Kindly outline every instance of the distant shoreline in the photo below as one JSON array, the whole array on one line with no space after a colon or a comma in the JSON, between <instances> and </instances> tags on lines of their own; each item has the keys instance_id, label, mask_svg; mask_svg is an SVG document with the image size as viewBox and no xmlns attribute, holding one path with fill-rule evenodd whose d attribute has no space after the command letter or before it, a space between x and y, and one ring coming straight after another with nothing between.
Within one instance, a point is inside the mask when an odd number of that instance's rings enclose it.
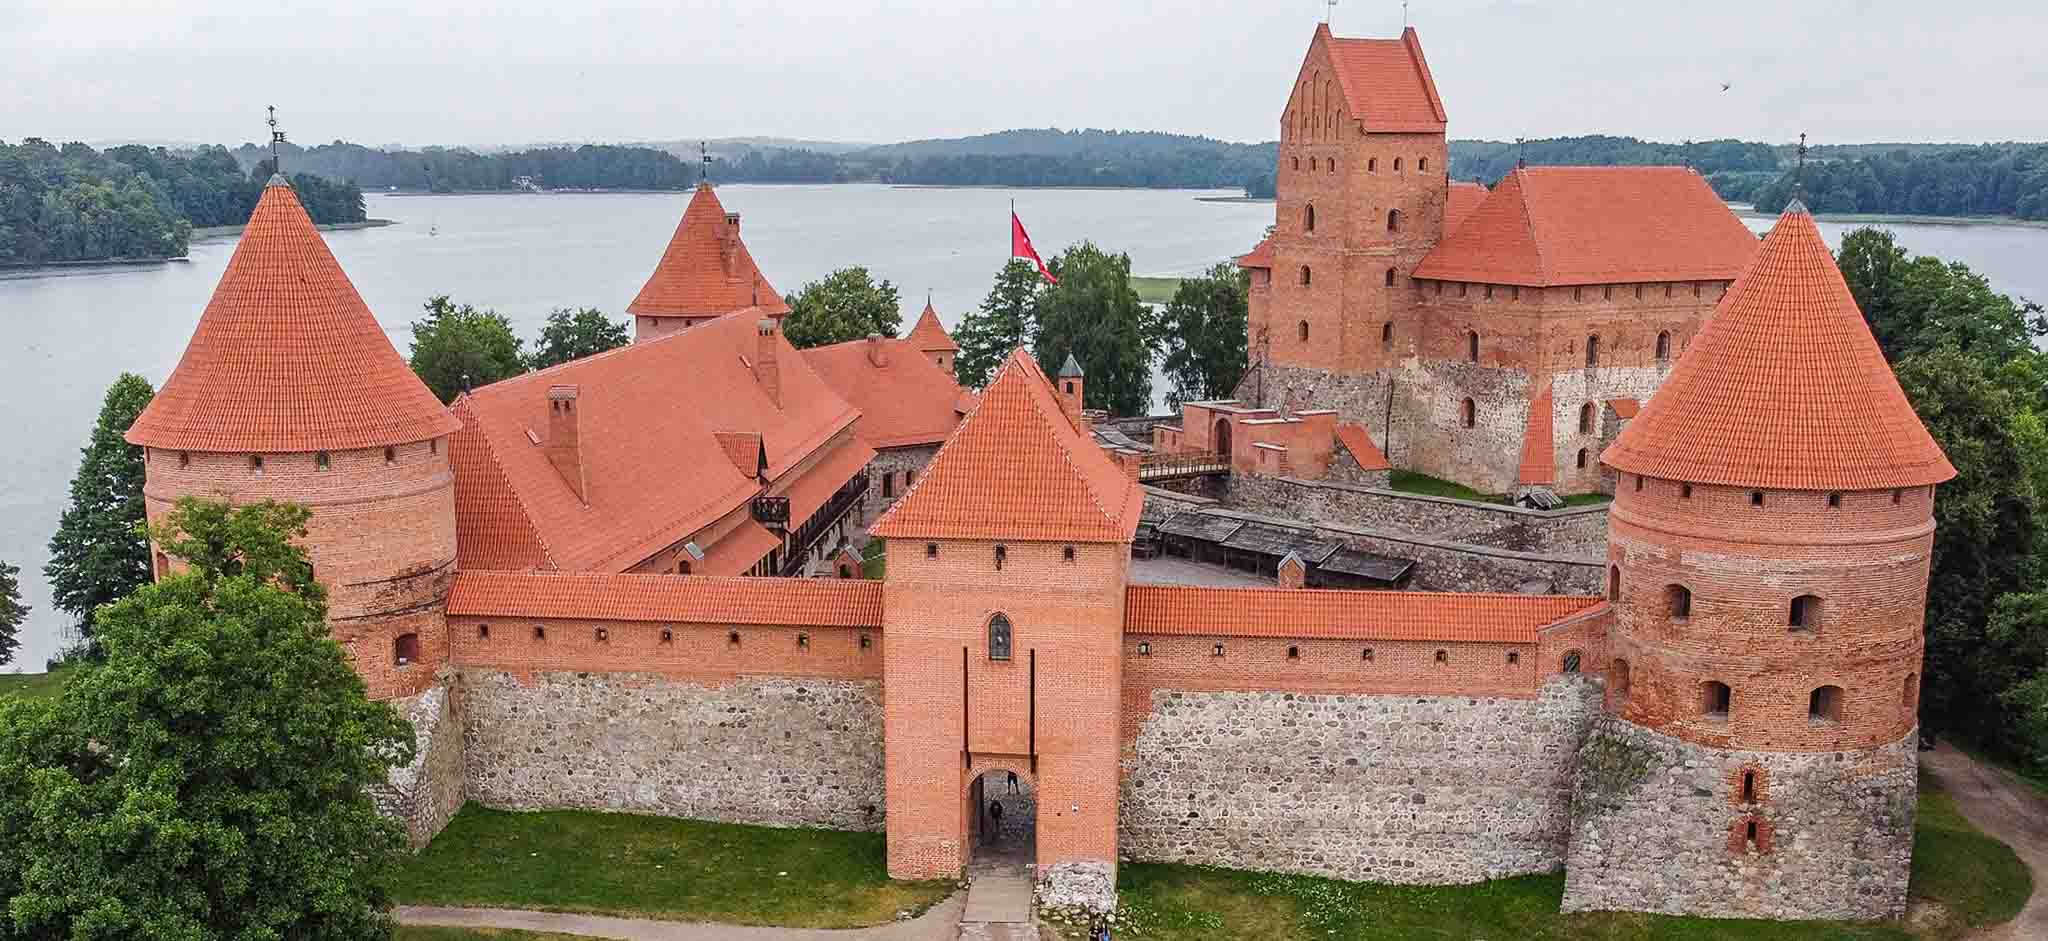
<instances>
[{"instance_id":1,"label":"distant shoreline","mask_svg":"<svg viewBox=\"0 0 2048 941\"><path fill-rule=\"evenodd\" d=\"M191 242L210 241L239 237L246 226L240 225L193 228L191 235ZM395 220L372 218L360 222L319 224L315 227L321 231L344 231L383 227L397 224Z\"/></svg>"},{"instance_id":2,"label":"distant shoreline","mask_svg":"<svg viewBox=\"0 0 2048 941\"><path fill-rule=\"evenodd\" d=\"M1955 216L1900 214L1854 214L1814 213L1812 217L1821 222L1876 225L1905 224L1936 226L1971 227L2001 226L2027 228L2048 228L2048 220L2032 220L2006 216ZM1778 215L1761 212L1749 205L1730 203L1729 208L1742 218L1774 220Z\"/></svg>"},{"instance_id":3,"label":"distant shoreline","mask_svg":"<svg viewBox=\"0 0 2048 941\"><path fill-rule=\"evenodd\" d=\"M42 262L31 264L20 264L12 263L0 264L0 280L15 280L66 272L83 274L98 273L92 269L130 269L190 262L187 256L161 258L114 259ZM103 273L115 273L111 270Z\"/></svg>"}]
</instances>

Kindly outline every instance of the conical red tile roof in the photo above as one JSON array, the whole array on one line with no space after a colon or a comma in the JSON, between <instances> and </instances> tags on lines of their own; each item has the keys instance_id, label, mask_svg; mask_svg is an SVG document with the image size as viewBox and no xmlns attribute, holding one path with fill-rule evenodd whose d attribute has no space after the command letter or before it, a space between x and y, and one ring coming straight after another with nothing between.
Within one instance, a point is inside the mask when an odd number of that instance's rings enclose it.
<instances>
[{"instance_id":1,"label":"conical red tile roof","mask_svg":"<svg viewBox=\"0 0 2048 941\"><path fill-rule=\"evenodd\" d=\"M733 233L733 254L729 260L722 256L722 244L729 225L726 211L709 184L699 184L656 268L626 310L634 315L714 317L757 305L765 315L780 317L790 312L782 297L762 275L737 232Z\"/></svg>"},{"instance_id":2,"label":"conical red tile roof","mask_svg":"<svg viewBox=\"0 0 2048 941\"><path fill-rule=\"evenodd\" d=\"M933 306L929 300L912 329L905 338L913 348L923 352L948 351L958 351L957 345L943 327Z\"/></svg>"},{"instance_id":3,"label":"conical red tile roof","mask_svg":"<svg viewBox=\"0 0 2048 941\"><path fill-rule=\"evenodd\" d=\"M1664 383L1602 459L1618 471L1693 482L1773 489L1818 490L1880 489L1935 484L1955 477L1955 471L1917 417L1884 358L1811 216L1795 201L1766 238L1748 270L1732 286Z\"/></svg>"},{"instance_id":4,"label":"conical red tile roof","mask_svg":"<svg viewBox=\"0 0 2048 941\"><path fill-rule=\"evenodd\" d=\"M265 189L177 367L125 436L130 443L155 448L219 452L297 452L362 448L426 440L455 432L461 425L406 365L323 241L289 185L277 177Z\"/></svg>"},{"instance_id":5,"label":"conical red tile roof","mask_svg":"<svg viewBox=\"0 0 2048 941\"><path fill-rule=\"evenodd\" d=\"M1143 492L1132 478L1066 417L1046 375L1022 349L1013 352L982 394L980 400L901 499L870 530L882 537L989 539L1058 542L1124 542L1132 539L1142 510Z\"/></svg>"}]
</instances>

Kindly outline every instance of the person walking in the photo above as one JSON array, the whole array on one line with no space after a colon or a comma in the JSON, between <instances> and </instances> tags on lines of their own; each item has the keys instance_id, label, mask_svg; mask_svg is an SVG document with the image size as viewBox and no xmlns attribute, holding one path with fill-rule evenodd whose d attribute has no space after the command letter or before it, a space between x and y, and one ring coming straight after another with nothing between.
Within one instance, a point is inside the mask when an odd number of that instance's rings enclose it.
<instances>
[{"instance_id":1,"label":"person walking","mask_svg":"<svg viewBox=\"0 0 2048 941\"><path fill-rule=\"evenodd\" d=\"M1001 836L1001 822L1003 811L1000 800L991 800L989 808L989 815L993 832L990 842L995 843L1000 842Z\"/></svg>"}]
</instances>

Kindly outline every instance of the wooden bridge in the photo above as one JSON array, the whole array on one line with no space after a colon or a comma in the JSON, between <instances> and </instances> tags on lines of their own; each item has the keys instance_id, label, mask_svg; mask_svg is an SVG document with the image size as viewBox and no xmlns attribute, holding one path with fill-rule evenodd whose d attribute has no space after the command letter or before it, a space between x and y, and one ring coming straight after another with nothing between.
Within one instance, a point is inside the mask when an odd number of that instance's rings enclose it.
<instances>
[{"instance_id":1,"label":"wooden bridge","mask_svg":"<svg viewBox=\"0 0 2048 941\"><path fill-rule=\"evenodd\" d=\"M1230 462L1226 454L1208 452L1190 452L1169 454L1149 454L1141 457L1138 480L1147 483L1203 476L1229 474Z\"/></svg>"}]
</instances>

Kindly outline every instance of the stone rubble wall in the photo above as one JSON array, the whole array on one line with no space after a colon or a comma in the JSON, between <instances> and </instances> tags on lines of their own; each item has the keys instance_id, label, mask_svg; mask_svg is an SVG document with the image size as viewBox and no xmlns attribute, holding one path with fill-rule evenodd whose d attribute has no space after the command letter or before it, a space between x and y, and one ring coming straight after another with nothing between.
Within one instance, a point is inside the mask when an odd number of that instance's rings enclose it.
<instances>
[{"instance_id":1,"label":"stone rubble wall","mask_svg":"<svg viewBox=\"0 0 2048 941\"><path fill-rule=\"evenodd\" d=\"M465 800L464 777L464 737L457 713L458 704L445 681L416 696L391 703L415 728L415 759L407 766L393 770L385 787L375 795L381 813L405 823L411 848L422 849L443 829Z\"/></svg>"},{"instance_id":2,"label":"stone rubble wall","mask_svg":"<svg viewBox=\"0 0 2048 941\"><path fill-rule=\"evenodd\" d=\"M1234 476L1221 502L1227 507L1263 514L1345 526L1367 527L1378 532L1415 536L1518 552L1580 556L1589 561L1605 560L1608 507L1597 505L1550 511L1403 492L1336 481L1315 481L1286 478Z\"/></svg>"},{"instance_id":3,"label":"stone rubble wall","mask_svg":"<svg viewBox=\"0 0 2048 941\"><path fill-rule=\"evenodd\" d=\"M713 686L651 674L543 672L524 684L512 673L471 669L461 675L469 797L494 808L525 810L569 808L642 813L756 825L880 831L884 822L884 771L882 694L880 682L751 676Z\"/></svg>"},{"instance_id":4,"label":"stone rubble wall","mask_svg":"<svg viewBox=\"0 0 2048 941\"><path fill-rule=\"evenodd\" d=\"M911 472L912 483L937 452L939 444L880 449L867 466L869 481L863 526L873 521L900 499L907 488L904 479L906 471ZM889 495L884 498L884 478L890 479Z\"/></svg>"},{"instance_id":5,"label":"stone rubble wall","mask_svg":"<svg viewBox=\"0 0 2048 941\"><path fill-rule=\"evenodd\" d=\"M1401 884L1457 884L1554 870L1564 862L1570 827L1570 787L1581 742L1600 707L1602 686L1589 676L1551 677L1536 699L1497 697L1154 691L1149 710L1126 748L1120 802L1120 852L1130 860L1201 864Z\"/></svg>"},{"instance_id":6,"label":"stone rubble wall","mask_svg":"<svg viewBox=\"0 0 2048 941\"><path fill-rule=\"evenodd\" d=\"M1917 797L1917 733L1874 749L1816 753L1734 751L1697 746L1608 716L1601 718L1581 751L1563 911L1620 910L1718 917L1785 919L1890 919L1905 915ZM1739 787L1744 770L1760 773L1751 803L1742 802ZM1746 842L1746 820L1757 819L1763 852Z\"/></svg>"}]
</instances>

